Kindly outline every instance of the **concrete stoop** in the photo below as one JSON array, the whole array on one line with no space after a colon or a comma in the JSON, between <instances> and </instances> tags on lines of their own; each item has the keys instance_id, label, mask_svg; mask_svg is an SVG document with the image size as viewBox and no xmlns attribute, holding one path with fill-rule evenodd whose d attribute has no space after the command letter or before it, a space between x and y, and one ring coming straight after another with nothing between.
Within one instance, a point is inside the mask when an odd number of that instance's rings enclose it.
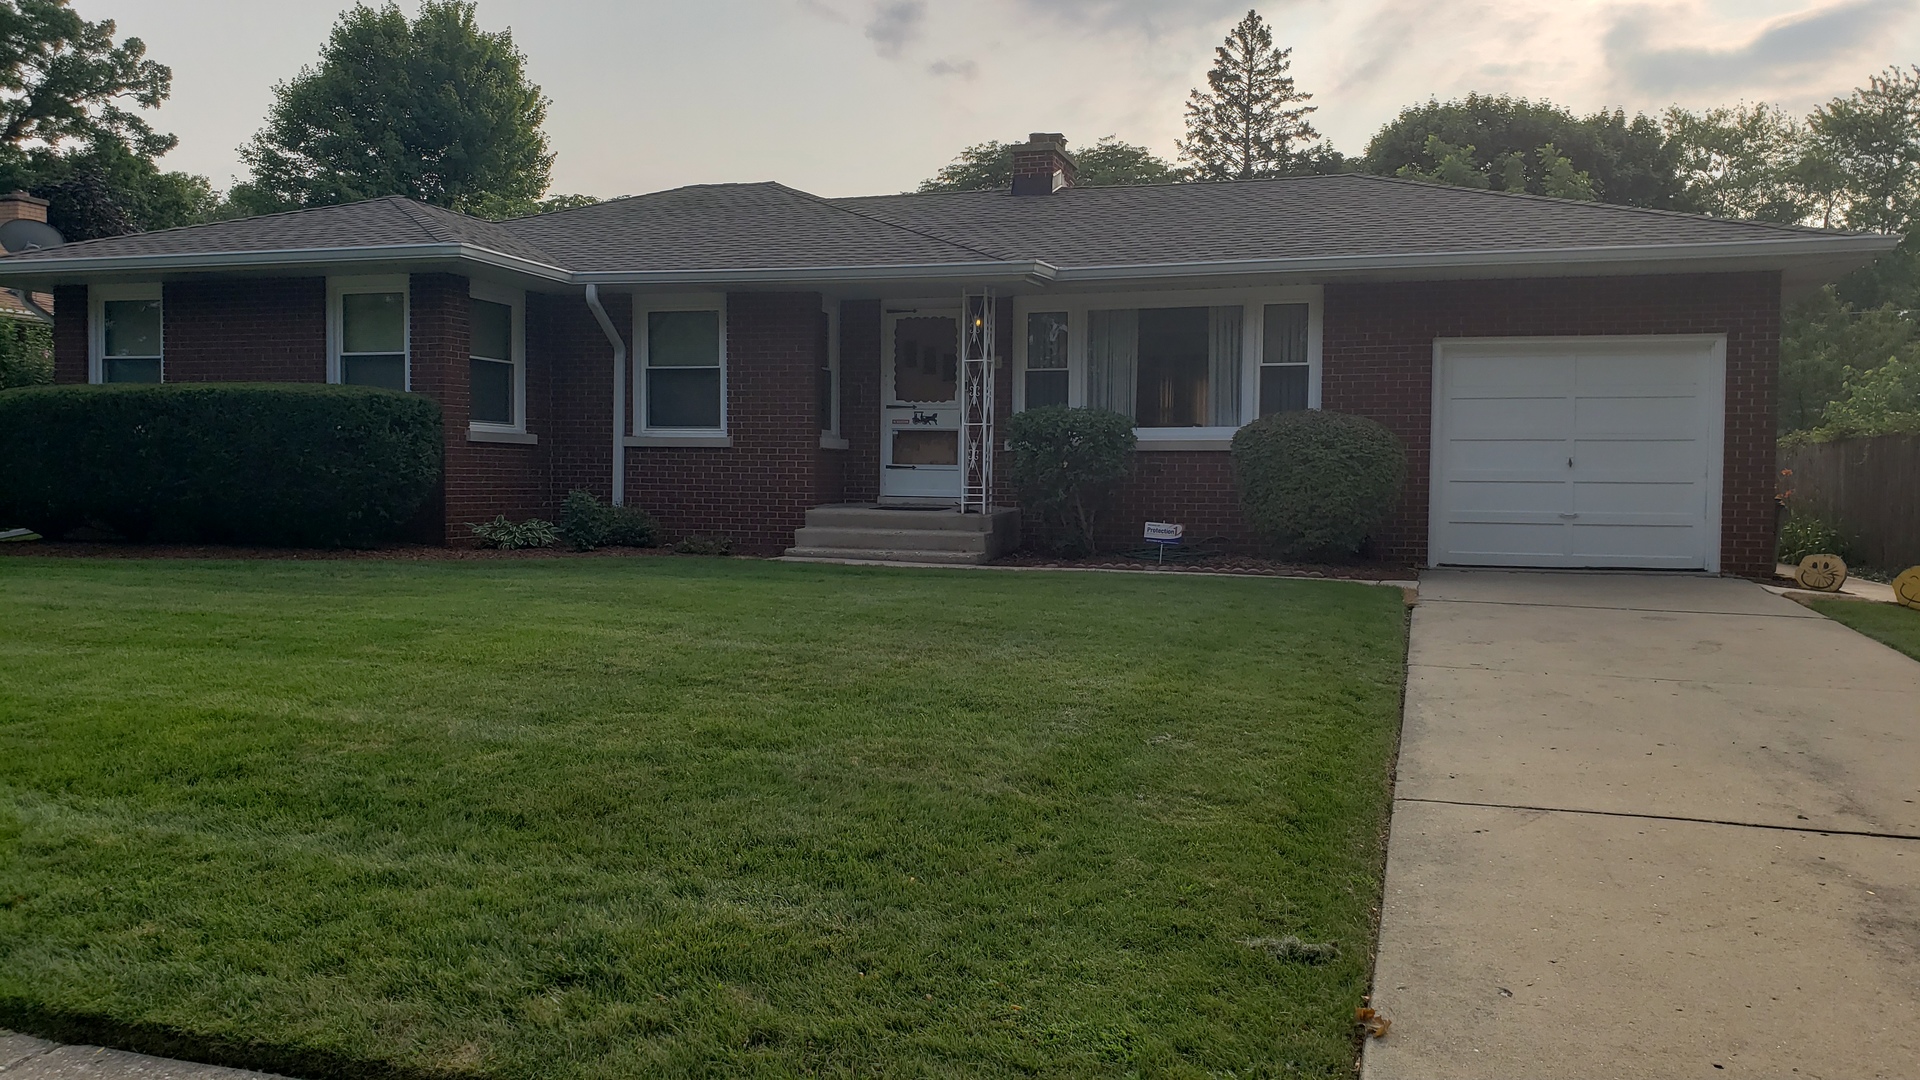
<instances>
[{"instance_id":1,"label":"concrete stoop","mask_svg":"<svg viewBox=\"0 0 1920 1080\"><path fill-rule=\"evenodd\" d=\"M1019 510L997 506L985 514L964 514L952 509L907 509L866 504L846 504L815 507L807 512L805 526L797 531L794 546L785 552L787 558L921 564L977 565L986 563L1016 548L1019 541Z\"/></svg>"}]
</instances>

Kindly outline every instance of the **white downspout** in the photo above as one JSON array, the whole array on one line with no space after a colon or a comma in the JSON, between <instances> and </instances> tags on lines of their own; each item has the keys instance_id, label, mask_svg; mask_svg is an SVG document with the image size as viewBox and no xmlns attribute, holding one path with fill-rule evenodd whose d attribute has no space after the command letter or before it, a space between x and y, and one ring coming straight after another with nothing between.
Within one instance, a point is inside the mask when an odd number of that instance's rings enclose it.
<instances>
[{"instance_id":1,"label":"white downspout","mask_svg":"<svg viewBox=\"0 0 1920 1080\"><path fill-rule=\"evenodd\" d=\"M54 324L54 318L52 314L40 307L34 299L31 291L24 289L13 289L9 290L28 311L39 321L50 326Z\"/></svg>"},{"instance_id":2,"label":"white downspout","mask_svg":"<svg viewBox=\"0 0 1920 1080\"><path fill-rule=\"evenodd\" d=\"M612 322L602 304L595 284L590 283L585 286L585 299L596 320L613 349L612 474L611 503L616 506L624 505L625 487L624 483L627 349L623 338Z\"/></svg>"}]
</instances>

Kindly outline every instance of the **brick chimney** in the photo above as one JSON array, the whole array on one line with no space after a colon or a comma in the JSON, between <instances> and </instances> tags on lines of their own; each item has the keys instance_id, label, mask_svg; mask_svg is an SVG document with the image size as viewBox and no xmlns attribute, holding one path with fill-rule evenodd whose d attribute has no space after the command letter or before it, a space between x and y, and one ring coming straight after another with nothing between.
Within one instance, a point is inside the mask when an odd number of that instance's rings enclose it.
<instances>
[{"instance_id":1,"label":"brick chimney","mask_svg":"<svg viewBox=\"0 0 1920 1080\"><path fill-rule=\"evenodd\" d=\"M43 223L47 221L48 201L31 195L24 191L16 191L0 196L0 223L21 219L35 220Z\"/></svg>"},{"instance_id":2,"label":"brick chimney","mask_svg":"<svg viewBox=\"0 0 1920 1080\"><path fill-rule=\"evenodd\" d=\"M1027 143L1012 147L1012 194L1017 196L1032 195L1048 195L1058 190L1072 186L1077 169L1073 159L1067 154L1065 137L1058 133L1031 133Z\"/></svg>"}]
</instances>

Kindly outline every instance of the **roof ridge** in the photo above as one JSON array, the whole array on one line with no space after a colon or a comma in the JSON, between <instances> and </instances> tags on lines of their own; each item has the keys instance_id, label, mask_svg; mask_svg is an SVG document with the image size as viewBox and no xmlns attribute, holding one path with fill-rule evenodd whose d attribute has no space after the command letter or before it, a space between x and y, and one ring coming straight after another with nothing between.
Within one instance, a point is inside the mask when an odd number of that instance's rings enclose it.
<instances>
[{"instance_id":1,"label":"roof ridge","mask_svg":"<svg viewBox=\"0 0 1920 1080\"><path fill-rule=\"evenodd\" d=\"M834 210L900 230L952 247L997 261L1018 261L1014 257L980 248L910 226L888 218L842 206L827 198L793 188L775 181L768 181L769 185Z\"/></svg>"},{"instance_id":2,"label":"roof ridge","mask_svg":"<svg viewBox=\"0 0 1920 1080\"><path fill-rule=\"evenodd\" d=\"M423 230L431 241L442 243L463 243L463 238L457 235L451 235L440 228L442 224L433 213L422 213L428 206L408 197L395 194L382 197L381 201L396 205L406 217ZM446 210L435 206L434 210ZM469 216L461 214L462 219ZM446 211L454 214L458 211Z\"/></svg>"}]
</instances>

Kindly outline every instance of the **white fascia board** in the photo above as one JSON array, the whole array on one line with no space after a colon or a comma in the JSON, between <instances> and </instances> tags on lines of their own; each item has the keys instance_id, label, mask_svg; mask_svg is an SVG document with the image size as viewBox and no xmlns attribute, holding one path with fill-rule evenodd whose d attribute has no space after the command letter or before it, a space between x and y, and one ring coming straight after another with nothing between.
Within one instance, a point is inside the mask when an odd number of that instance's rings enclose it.
<instances>
[{"instance_id":1,"label":"white fascia board","mask_svg":"<svg viewBox=\"0 0 1920 1080\"><path fill-rule=\"evenodd\" d=\"M1036 260L1018 261L858 266L789 267L652 271L609 271L577 273L571 276L574 283L625 286L659 286L751 284L825 284L903 281L951 280L1020 281L1039 285L1051 282L1058 272L1052 265Z\"/></svg>"},{"instance_id":2,"label":"white fascia board","mask_svg":"<svg viewBox=\"0 0 1920 1080\"><path fill-rule=\"evenodd\" d=\"M1522 269L1550 266L1615 266L1656 271L1670 264L1785 261L1836 255L1867 258L1890 251L1899 244L1898 236L1867 235L1836 237L1823 236L1698 244L1626 245L1582 248L1521 249L1352 256L1313 256L1294 258L1076 267L1059 269L1054 280L1061 284L1125 280L1139 278L1167 279L1233 275L1370 273L1416 271Z\"/></svg>"},{"instance_id":3,"label":"white fascia board","mask_svg":"<svg viewBox=\"0 0 1920 1080\"><path fill-rule=\"evenodd\" d=\"M152 275L277 268L328 268L379 263L410 262L471 262L561 283L572 283L568 272L558 267L462 243L362 246L339 248L285 249L221 253L87 257L36 260L13 267L0 259L0 280L27 280L99 274Z\"/></svg>"}]
</instances>

